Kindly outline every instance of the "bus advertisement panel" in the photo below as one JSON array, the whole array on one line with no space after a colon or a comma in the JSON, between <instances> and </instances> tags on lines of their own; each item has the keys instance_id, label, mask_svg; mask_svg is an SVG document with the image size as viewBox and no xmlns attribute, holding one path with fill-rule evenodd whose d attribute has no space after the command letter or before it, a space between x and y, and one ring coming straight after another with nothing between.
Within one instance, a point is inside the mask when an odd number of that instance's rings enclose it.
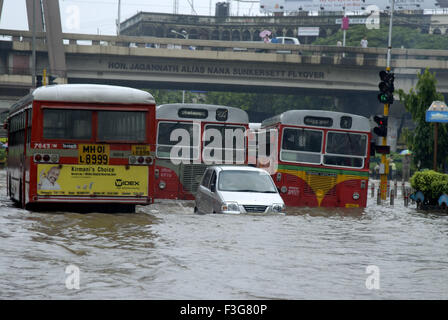
<instances>
[{"instance_id":1,"label":"bus advertisement panel","mask_svg":"<svg viewBox=\"0 0 448 320\"><path fill-rule=\"evenodd\" d=\"M126 169L124 166L113 166L65 165L39 164L37 170L39 174L37 178L37 195L77 196L129 196L148 197L148 180L149 174L148 167L141 167L133 166Z\"/></svg>"}]
</instances>

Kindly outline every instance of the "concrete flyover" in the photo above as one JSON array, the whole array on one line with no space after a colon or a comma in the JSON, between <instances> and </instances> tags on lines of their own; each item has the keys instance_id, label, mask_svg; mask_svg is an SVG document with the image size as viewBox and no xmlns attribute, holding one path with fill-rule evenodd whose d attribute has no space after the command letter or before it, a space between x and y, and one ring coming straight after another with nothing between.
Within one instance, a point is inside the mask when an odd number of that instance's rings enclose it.
<instances>
[{"instance_id":1,"label":"concrete flyover","mask_svg":"<svg viewBox=\"0 0 448 320\"><path fill-rule=\"evenodd\" d=\"M63 33L66 64L66 70L57 70L59 74L66 75L59 78L58 82L79 83L99 83L118 84L141 88L169 88L173 89L289 93L326 94L345 95L350 92L363 92L372 94L378 91L379 71L386 68L386 48L369 48L303 45L298 46L290 45L267 44L258 42L193 40L167 38L120 36L121 37ZM0 41L0 96L4 96L11 89L29 89L31 82L31 33L27 31L0 30L0 34L5 40ZM426 68L437 72L438 90L443 93L448 93L448 50L393 49L391 66L396 75L396 87L407 91L417 83L417 73ZM47 47L43 41L37 41L37 73L41 74L42 70L48 68L49 64ZM37 33L38 39L45 39L45 33Z\"/></svg>"}]
</instances>

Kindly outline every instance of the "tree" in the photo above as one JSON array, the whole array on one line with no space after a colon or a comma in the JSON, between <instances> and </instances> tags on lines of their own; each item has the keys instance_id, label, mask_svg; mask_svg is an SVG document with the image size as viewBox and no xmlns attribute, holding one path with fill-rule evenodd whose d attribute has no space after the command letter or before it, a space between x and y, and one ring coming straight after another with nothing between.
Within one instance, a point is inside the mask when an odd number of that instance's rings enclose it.
<instances>
[{"instance_id":1,"label":"tree","mask_svg":"<svg viewBox=\"0 0 448 320\"><path fill-rule=\"evenodd\" d=\"M413 87L407 95L402 89L398 89L398 94L406 109L410 113L415 124L417 125L414 134L411 133L407 144L413 153L413 162L420 168L433 168L434 139L433 132L434 123L430 123L426 122L426 112L433 101L444 101L443 95L436 92L436 79L435 74L426 69L423 74L418 74L418 82L414 91ZM448 144L448 129L446 124L439 124L439 128L437 162L438 167L448 159L448 150L446 147Z\"/></svg>"},{"instance_id":2,"label":"tree","mask_svg":"<svg viewBox=\"0 0 448 320\"><path fill-rule=\"evenodd\" d=\"M392 33L392 42L393 48L402 48L400 47L419 49L446 49L448 46L448 37L441 35L429 34L416 28L398 26L394 26ZM380 29L367 29L365 25L356 25L350 26L349 30L346 33L346 46L360 47L360 41L365 35L367 38L369 47L379 47L386 48L388 44L388 24L381 25ZM321 37L316 39L312 44L315 45L336 45L337 41L343 39L343 31L339 29L339 31L327 37Z\"/></svg>"}]
</instances>

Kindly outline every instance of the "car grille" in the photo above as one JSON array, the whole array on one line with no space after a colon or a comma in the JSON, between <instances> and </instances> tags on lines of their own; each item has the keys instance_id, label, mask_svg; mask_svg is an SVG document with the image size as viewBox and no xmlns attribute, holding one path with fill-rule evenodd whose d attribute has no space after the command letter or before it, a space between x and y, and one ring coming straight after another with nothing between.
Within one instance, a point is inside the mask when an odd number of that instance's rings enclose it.
<instances>
[{"instance_id":1,"label":"car grille","mask_svg":"<svg viewBox=\"0 0 448 320\"><path fill-rule=\"evenodd\" d=\"M243 206L246 211L246 212L251 213L264 213L266 210L267 206L253 205L245 205Z\"/></svg>"}]
</instances>

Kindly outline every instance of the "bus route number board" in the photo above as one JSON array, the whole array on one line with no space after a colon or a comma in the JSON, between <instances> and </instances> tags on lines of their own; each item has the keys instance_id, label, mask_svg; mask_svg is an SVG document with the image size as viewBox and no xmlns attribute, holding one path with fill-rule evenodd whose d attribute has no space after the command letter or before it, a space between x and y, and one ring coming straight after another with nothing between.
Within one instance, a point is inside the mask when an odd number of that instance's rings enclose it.
<instances>
[{"instance_id":1,"label":"bus route number board","mask_svg":"<svg viewBox=\"0 0 448 320\"><path fill-rule=\"evenodd\" d=\"M79 156L78 160L79 164L90 165L105 165L109 164L109 156L110 152L109 145L89 144L79 144Z\"/></svg>"}]
</instances>

